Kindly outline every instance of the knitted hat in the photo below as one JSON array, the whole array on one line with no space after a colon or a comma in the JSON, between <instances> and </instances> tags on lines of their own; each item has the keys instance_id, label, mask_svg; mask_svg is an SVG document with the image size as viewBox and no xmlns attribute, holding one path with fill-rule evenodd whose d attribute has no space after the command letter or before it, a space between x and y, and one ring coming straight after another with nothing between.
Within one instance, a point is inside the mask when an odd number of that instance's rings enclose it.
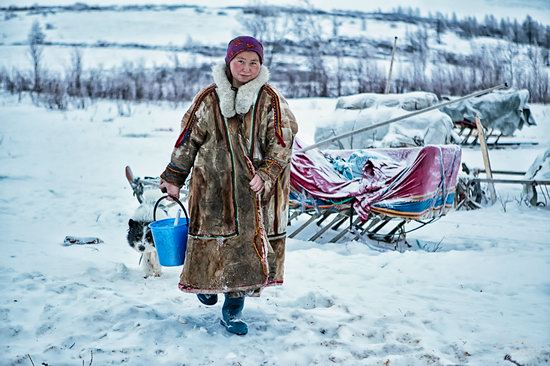
<instances>
[{"instance_id":1,"label":"knitted hat","mask_svg":"<svg viewBox=\"0 0 550 366\"><path fill-rule=\"evenodd\" d=\"M226 54L225 61L227 65L240 53L246 51L252 51L257 53L261 64L263 63L263 46L260 41L250 36L239 36L230 41L228 45Z\"/></svg>"}]
</instances>

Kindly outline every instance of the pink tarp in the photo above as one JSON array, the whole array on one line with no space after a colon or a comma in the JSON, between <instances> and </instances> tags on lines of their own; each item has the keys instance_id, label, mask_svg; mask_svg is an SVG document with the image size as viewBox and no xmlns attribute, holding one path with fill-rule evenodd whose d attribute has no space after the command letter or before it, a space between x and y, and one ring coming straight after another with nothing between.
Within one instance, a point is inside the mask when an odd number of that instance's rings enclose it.
<instances>
[{"instance_id":1,"label":"pink tarp","mask_svg":"<svg viewBox=\"0 0 550 366\"><path fill-rule=\"evenodd\" d=\"M365 221L370 211L395 217L418 219L432 218L444 215L453 204L462 150L456 145L429 146L410 148L375 149L365 149L360 151L374 154L377 158L367 160L364 164L360 175L350 180L339 173L325 155L347 159L354 151L346 150L332 150L322 151L315 149L302 153L297 152L303 147L298 140L294 145L295 152L292 159L291 170L291 186L297 193L306 192L312 197L322 202L332 202L354 197L353 206L358 215Z\"/></svg>"}]
</instances>

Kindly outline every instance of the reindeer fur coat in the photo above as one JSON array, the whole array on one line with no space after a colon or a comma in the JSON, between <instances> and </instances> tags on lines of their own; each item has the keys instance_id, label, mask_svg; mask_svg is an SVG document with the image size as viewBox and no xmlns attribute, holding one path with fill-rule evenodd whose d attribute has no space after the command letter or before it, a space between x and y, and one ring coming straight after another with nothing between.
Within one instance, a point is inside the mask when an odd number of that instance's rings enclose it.
<instances>
[{"instance_id":1,"label":"reindeer fur coat","mask_svg":"<svg viewBox=\"0 0 550 366\"><path fill-rule=\"evenodd\" d=\"M262 66L258 77L237 89L233 88L227 76L225 63L213 68L214 83L197 94L182 120L181 132L171 157L171 161L160 177L166 181L181 187L190 173L189 208L190 222L186 257L179 285L181 291L208 294L234 292L253 293L257 295L263 287L282 283L283 279L288 200L290 185L290 162L294 137L297 132L297 123L284 98L268 83L269 73L266 67ZM249 183L256 173L264 180L264 191L258 195L250 189Z\"/></svg>"}]
</instances>

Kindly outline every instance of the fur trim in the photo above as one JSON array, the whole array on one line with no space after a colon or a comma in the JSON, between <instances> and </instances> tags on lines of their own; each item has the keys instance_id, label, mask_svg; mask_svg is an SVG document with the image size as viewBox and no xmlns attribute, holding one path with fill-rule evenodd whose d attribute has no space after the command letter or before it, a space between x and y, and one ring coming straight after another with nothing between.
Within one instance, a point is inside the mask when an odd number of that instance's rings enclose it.
<instances>
[{"instance_id":1,"label":"fur trim","mask_svg":"<svg viewBox=\"0 0 550 366\"><path fill-rule=\"evenodd\" d=\"M258 76L254 79L238 88L238 91L233 90L232 86L225 73L226 63L215 65L212 71L217 93L220 101L220 108L224 117L231 118L237 114L242 115L247 113L253 105L259 91L263 85L269 81L270 74L268 68L262 65Z\"/></svg>"}]
</instances>

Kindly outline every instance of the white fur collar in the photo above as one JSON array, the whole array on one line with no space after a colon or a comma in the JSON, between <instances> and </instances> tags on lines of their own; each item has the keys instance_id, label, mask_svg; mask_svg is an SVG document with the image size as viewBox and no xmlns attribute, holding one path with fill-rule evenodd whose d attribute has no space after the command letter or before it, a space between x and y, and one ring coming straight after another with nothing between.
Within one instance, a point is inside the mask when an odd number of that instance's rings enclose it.
<instances>
[{"instance_id":1,"label":"white fur collar","mask_svg":"<svg viewBox=\"0 0 550 366\"><path fill-rule=\"evenodd\" d=\"M247 113L253 104L261 87L268 82L270 74L269 73L268 68L262 65L258 77L238 88L238 91L233 90L225 72L226 66L224 62L213 67L213 77L216 85L216 89L220 102L220 108L224 117L231 118L237 114L242 115Z\"/></svg>"}]
</instances>

